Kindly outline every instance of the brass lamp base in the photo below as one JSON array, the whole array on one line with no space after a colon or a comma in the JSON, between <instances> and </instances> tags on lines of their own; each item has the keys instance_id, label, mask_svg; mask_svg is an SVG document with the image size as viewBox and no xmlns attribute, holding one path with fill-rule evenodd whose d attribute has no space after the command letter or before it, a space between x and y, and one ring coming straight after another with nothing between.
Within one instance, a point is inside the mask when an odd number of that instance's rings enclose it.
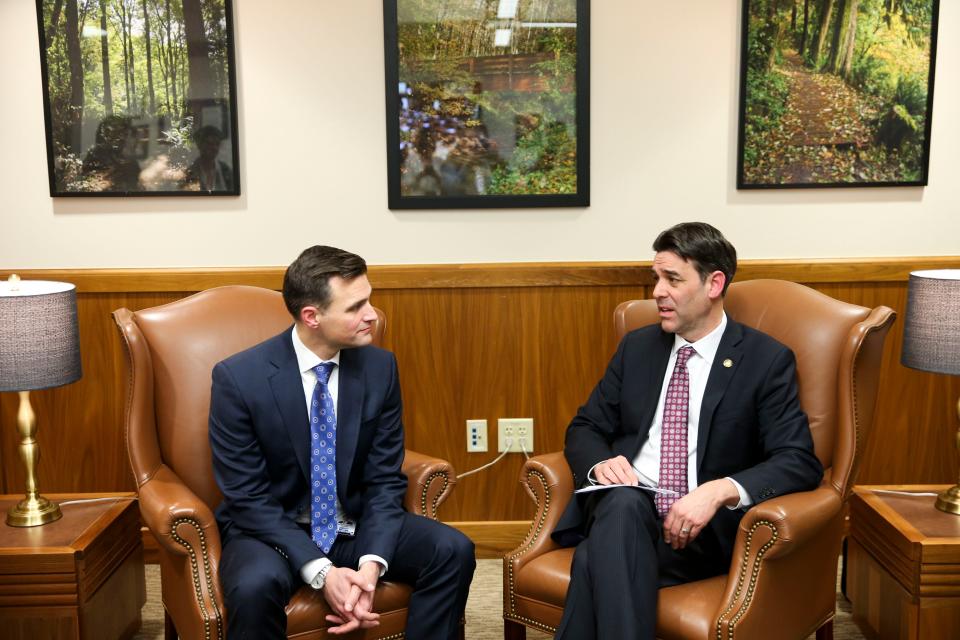
<instances>
[{"instance_id":1,"label":"brass lamp base","mask_svg":"<svg viewBox=\"0 0 960 640\"><path fill-rule=\"evenodd\" d=\"M8 511L6 521L7 525L17 527L29 527L43 525L59 519L63 516L59 505L41 496L37 488L36 474L40 453L36 438L36 420L29 398L29 391L18 392L20 401L18 413L18 429L21 436L20 453L26 469L26 497Z\"/></svg>"},{"instance_id":2,"label":"brass lamp base","mask_svg":"<svg viewBox=\"0 0 960 640\"><path fill-rule=\"evenodd\" d=\"M17 527L28 527L42 525L58 520L63 516L58 504L40 496L25 498L7 511L6 525Z\"/></svg>"},{"instance_id":3,"label":"brass lamp base","mask_svg":"<svg viewBox=\"0 0 960 640\"><path fill-rule=\"evenodd\" d=\"M939 494L935 504L936 508L942 511L958 515L960 515L960 486L955 485L949 489Z\"/></svg>"},{"instance_id":4,"label":"brass lamp base","mask_svg":"<svg viewBox=\"0 0 960 640\"><path fill-rule=\"evenodd\" d=\"M939 494L935 504L936 508L945 512L960 515L960 483ZM960 429L958 429L955 437L958 450L960 450ZM958 419L960 417L960 399L958 399L957 408Z\"/></svg>"}]
</instances>

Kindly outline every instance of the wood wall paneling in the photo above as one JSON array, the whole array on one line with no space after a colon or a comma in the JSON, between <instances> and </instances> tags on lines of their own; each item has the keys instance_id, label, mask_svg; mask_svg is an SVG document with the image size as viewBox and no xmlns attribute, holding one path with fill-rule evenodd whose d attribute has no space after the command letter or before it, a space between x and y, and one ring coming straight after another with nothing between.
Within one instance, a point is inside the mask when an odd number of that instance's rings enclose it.
<instances>
[{"instance_id":1,"label":"wood wall paneling","mask_svg":"<svg viewBox=\"0 0 960 640\"><path fill-rule=\"evenodd\" d=\"M389 317L385 346L396 353L400 366L408 447L450 460L458 471L470 470L494 459L498 417L534 417L536 454L562 449L564 427L601 375L615 346L611 311L622 300L649 296L649 263L587 263L577 264L455 265L370 267L375 302ZM38 420L41 452L40 488L44 493L122 491L135 488L127 464L123 432L124 352L109 312L123 306L140 309L170 302L200 289L227 284L279 287L282 268L256 269L21 271L22 278L67 280L77 284L84 377L72 386L31 393ZM956 482L959 457L953 443L958 421L953 411L960 392L960 379L914 371L899 365L907 274L914 268L958 268L960 257L858 261L744 261L736 279L773 277L802 282L836 298L865 306L889 305L900 314L886 345L876 426L865 451L859 482L875 484ZM463 479L440 513L448 522L515 521L530 519L533 507L517 481L523 455L511 454L494 467ZM15 425L17 395L0 393L0 490L17 494L25 488ZM487 418L491 452L466 453L465 419Z\"/></svg>"}]
</instances>

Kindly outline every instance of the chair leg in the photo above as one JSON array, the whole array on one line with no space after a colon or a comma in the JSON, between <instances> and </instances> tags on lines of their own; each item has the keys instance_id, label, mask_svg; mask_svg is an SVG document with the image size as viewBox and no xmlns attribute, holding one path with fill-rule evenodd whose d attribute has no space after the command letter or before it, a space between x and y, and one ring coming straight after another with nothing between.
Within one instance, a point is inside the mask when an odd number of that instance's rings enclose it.
<instances>
[{"instance_id":1,"label":"chair leg","mask_svg":"<svg viewBox=\"0 0 960 640\"><path fill-rule=\"evenodd\" d=\"M833 640L833 619L825 623L816 631L816 640Z\"/></svg>"},{"instance_id":2,"label":"chair leg","mask_svg":"<svg viewBox=\"0 0 960 640\"><path fill-rule=\"evenodd\" d=\"M504 620L504 640L526 640L526 627L522 624L508 620Z\"/></svg>"},{"instance_id":3,"label":"chair leg","mask_svg":"<svg viewBox=\"0 0 960 640\"><path fill-rule=\"evenodd\" d=\"M168 613L164 609L164 640L178 640L178 635L172 619Z\"/></svg>"}]
</instances>

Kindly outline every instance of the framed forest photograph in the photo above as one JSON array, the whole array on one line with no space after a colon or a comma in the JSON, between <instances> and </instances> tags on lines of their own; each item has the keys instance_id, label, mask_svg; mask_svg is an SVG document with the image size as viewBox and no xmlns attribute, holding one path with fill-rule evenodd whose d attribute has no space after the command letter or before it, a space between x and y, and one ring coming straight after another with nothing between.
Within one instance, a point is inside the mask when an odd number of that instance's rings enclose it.
<instances>
[{"instance_id":1,"label":"framed forest photograph","mask_svg":"<svg viewBox=\"0 0 960 640\"><path fill-rule=\"evenodd\" d=\"M232 9L230 0L36 0L43 85L50 195L56 196L240 195Z\"/></svg>"},{"instance_id":2,"label":"framed forest photograph","mask_svg":"<svg viewBox=\"0 0 960 640\"><path fill-rule=\"evenodd\" d=\"M394 209L585 206L589 205L589 0L383 0L385 40L387 143L389 208Z\"/></svg>"},{"instance_id":3,"label":"framed forest photograph","mask_svg":"<svg viewBox=\"0 0 960 640\"><path fill-rule=\"evenodd\" d=\"M817 187L922 186L928 183L928 172L939 0L743 0L737 187L741 189Z\"/></svg>"}]
</instances>

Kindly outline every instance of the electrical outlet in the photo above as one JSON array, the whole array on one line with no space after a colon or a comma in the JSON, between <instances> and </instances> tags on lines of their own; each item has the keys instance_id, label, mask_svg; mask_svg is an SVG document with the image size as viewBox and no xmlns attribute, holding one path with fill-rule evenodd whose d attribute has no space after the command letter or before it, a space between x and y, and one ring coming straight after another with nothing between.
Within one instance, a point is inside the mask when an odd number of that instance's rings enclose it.
<instances>
[{"instance_id":1,"label":"electrical outlet","mask_svg":"<svg viewBox=\"0 0 960 640\"><path fill-rule=\"evenodd\" d=\"M533 418L500 418L498 422L498 451L502 452L508 450L508 441L513 443L509 448L512 453L520 453L524 451L529 454L533 454L534 432Z\"/></svg>"},{"instance_id":2,"label":"electrical outlet","mask_svg":"<svg viewBox=\"0 0 960 640\"><path fill-rule=\"evenodd\" d=\"M488 439L487 422L484 418L474 420L466 420L467 440L467 452L488 452Z\"/></svg>"}]
</instances>

